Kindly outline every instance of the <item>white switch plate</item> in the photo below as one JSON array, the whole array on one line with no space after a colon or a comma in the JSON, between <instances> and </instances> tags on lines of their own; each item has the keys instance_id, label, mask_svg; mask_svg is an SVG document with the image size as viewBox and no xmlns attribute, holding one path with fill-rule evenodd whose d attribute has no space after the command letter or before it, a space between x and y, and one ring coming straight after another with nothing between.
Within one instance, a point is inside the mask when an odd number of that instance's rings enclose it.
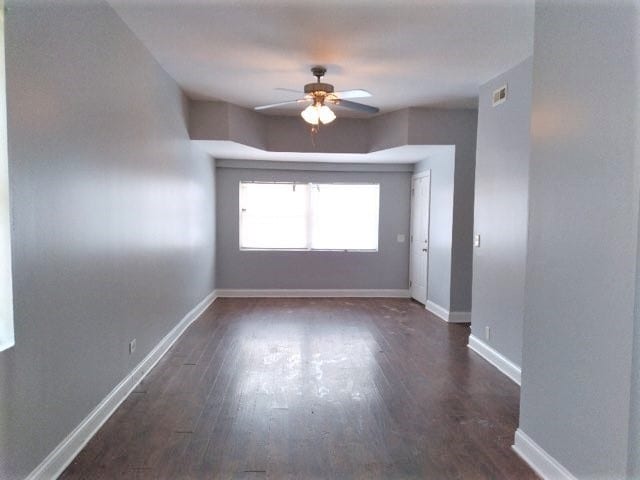
<instances>
[{"instance_id":1,"label":"white switch plate","mask_svg":"<svg viewBox=\"0 0 640 480\"><path fill-rule=\"evenodd\" d=\"M490 336L491 332L490 330L490 326L485 326L485 338L487 341L490 340Z\"/></svg>"},{"instance_id":2,"label":"white switch plate","mask_svg":"<svg viewBox=\"0 0 640 480\"><path fill-rule=\"evenodd\" d=\"M136 346L136 339L133 339L129 344L129 354L133 354L135 352Z\"/></svg>"},{"instance_id":3,"label":"white switch plate","mask_svg":"<svg viewBox=\"0 0 640 480\"><path fill-rule=\"evenodd\" d=\"M480 234L475 234L474 237L473 246L476 247L480 247Z\"/></svg>"},{"instance_id":4,"label":"white switch plate","mask_svg":"<svg viewBox=\"0 0 640 480\"><path fill-rule=\"evenodd\" d=\"M397 242L400 243L404 243L406 238L404 234L398 234L397 237Z\"/></svg>"}]
</instances>

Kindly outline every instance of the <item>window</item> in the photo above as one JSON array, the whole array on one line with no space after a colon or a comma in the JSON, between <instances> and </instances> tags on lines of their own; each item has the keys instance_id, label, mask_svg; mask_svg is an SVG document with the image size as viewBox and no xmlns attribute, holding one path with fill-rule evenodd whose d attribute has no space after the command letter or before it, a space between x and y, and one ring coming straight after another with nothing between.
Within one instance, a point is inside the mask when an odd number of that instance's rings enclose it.
<instances>
[{"instance_id":1,"label":"window","mask_svg":"<svg viewBox=\"0 0 640 480\"><path fill-rule=\"evenodd\" d=\"M378 251L379 197L379 184L275 183L240 182L240 226L239 231L240 249L309 250L343 250Z\"/></svg>"},{"instance_id":2,"label":"window","mask_svg":"<svg viewBox=\"0 0 640 480\"><path fill-rule=\"evenodd\" d=\"M14 329L11 266L10 230L9 191L8 166L7 137L6 94L5 60L4 19L4 2L0 0L0 351L10 348L14 345Z\"/></svg>"}]
</instances>

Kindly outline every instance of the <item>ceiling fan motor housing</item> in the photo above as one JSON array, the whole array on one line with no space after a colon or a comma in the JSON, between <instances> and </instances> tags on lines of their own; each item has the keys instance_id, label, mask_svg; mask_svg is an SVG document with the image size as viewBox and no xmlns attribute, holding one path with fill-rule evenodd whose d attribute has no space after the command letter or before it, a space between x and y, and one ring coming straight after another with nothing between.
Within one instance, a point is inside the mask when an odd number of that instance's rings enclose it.
<instances>
[{"instance_id":1,"label":"ceiling fan motor housing","mask_svg":"<svg viewBox=\"0 0 640 480\"><path fill-rule=\"evenodd\" d=\"M325 94L334 93L334 86L330 84L321 82L315 82L304 85L304 94L313 94L317 92L324 92Z\"/></svg>"}]
</instances>

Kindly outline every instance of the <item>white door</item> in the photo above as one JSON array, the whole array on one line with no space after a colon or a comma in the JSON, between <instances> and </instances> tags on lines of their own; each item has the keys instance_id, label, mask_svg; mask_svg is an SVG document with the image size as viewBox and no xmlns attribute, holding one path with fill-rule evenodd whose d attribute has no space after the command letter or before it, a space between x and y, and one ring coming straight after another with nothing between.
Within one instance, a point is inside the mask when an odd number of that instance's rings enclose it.
<instances>
[{"instance_id":1,"label":"white door","mask_svg":"<svg viewBox=\"0 0 640 480\"><path fill-rule=\"evenodd\" d=\"M415 175L412 179L411 203L410 264L410 283L411 297L425 305L427 297L429 241L430 186L430 171Z\"/></svg>"}]
</instances>

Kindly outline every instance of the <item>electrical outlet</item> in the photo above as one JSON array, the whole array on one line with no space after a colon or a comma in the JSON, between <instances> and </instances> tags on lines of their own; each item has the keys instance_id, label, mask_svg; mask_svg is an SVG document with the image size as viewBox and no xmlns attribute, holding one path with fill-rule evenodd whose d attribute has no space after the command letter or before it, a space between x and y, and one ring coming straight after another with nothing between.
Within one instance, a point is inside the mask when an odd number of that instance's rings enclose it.
<instances>
[{"instance_id":1,"label":"electrical outlet","mask_svg":"<svg viewBox=\"0 0 640 480\"><path fill-rule=\"evenodd\" d=\"M476 234L474 235L473 246L476 247L480 247L480 234Z\"/></svg>"},{"instance_id":2,"label":"electrical outlet","mask_svg":"<svg viewBox=\"0 0 640 480\"><path fill-rule=\"evenodd\" d=\"M405 241L405 235L403 234L398 234L397 237L397 242L400 243L404 243Z\"/></svg>"},{"instance_id":3,"label":"electrical outlet","mask_svg":"<svg viewBox=\"0 0 640 480\"><path fill-rule=\"evenodd\" d=\"M485 326L485 338L487 341L490 340L491 333L490 328L489 326Z\"/></svg>"},{"instance_id":4,"label":"electrical outlet","mask_svg":"<svg viewBox=\"0 0 640 480\"><path fill-rule=\"evenodd\" d=\"M129 346L129 354L133 354L135 352L136 346L136 339L134 339L130 341Z\"/></svg>"}]
</instances>

